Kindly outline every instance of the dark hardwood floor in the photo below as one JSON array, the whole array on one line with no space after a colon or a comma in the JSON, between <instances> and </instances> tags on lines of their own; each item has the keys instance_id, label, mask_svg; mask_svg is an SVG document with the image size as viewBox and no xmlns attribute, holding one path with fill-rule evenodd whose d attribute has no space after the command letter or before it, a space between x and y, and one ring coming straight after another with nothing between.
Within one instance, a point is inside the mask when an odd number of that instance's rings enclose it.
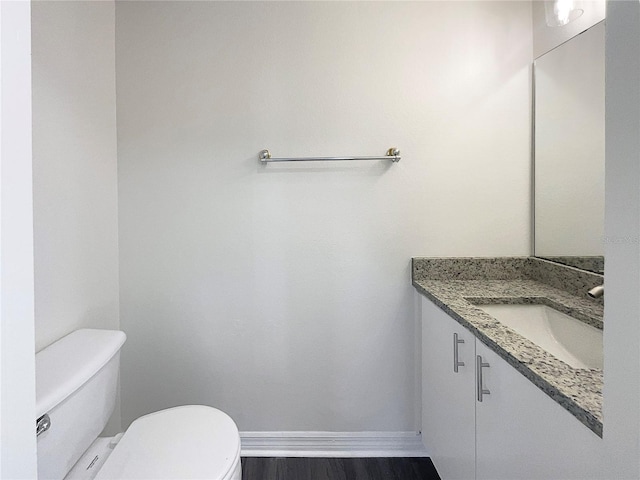
<instances>
[{"instance_id":1,"label":"dark hardwood floor","mask_svg":"<svg viewBox=\"0 0 640 480\"><path fill-rule=\"evenodd\" d=\"M440 480L434 466L429 458L291 458L269 457L242 457L242 480Z\"/></svg>"}]
</instances>

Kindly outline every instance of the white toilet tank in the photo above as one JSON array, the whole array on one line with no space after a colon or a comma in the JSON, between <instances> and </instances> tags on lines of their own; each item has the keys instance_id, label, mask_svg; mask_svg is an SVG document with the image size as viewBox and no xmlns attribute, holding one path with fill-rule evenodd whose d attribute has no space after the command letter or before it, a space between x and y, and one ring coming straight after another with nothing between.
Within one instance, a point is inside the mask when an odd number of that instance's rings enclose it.
<instances>
[{"instance_id":1,"label":"white toilet tank","mask_svg":"<svg viewBox=\"0 0 640 480\"><path fill-rule=\"evenodd\" d=\"M101 433L114 410L118 380L120 349L127 337L120 331L89 329L82 329L69 334L36 354L36 419L48 413L51 426L37 437L38 480L62 480L85 451Z\"/></svg>"}]
</instances>

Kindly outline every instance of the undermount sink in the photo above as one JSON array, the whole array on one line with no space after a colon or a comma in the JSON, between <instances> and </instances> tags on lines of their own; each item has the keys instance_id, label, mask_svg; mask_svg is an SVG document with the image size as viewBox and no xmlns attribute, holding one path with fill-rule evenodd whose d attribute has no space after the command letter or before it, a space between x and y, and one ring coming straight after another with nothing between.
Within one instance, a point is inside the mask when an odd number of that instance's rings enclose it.
<instances>
[{"instance_id":1,"label":"undermount sink","mask_svg":"<svg viewBox=\"0 0 640 480\"><path fill-rule=\"evenodd\" d=\"M489 304L477 306L500 322L534 343L546 351L574 368L603 369L603 351L602 330L593 327L573 318L546 305L538 304Z\"/></svg>"}]
</instances>

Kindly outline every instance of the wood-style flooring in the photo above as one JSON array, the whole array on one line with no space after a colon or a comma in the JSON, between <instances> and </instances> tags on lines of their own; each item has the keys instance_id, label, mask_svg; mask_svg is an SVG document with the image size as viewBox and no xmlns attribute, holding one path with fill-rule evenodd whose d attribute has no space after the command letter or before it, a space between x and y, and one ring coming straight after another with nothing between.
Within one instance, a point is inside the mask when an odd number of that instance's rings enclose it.
<instances>
[{"instance_id":1,"label":"wood-style flooring","mask_svg":"<svg viewBox=\"0 0 640 480\"><path fill-rule=\"evenodd\" d=\"M440 480L435 468L429 458L291 458L269 457L242 457L242 480Z\"/></svg>"}]
</instances>

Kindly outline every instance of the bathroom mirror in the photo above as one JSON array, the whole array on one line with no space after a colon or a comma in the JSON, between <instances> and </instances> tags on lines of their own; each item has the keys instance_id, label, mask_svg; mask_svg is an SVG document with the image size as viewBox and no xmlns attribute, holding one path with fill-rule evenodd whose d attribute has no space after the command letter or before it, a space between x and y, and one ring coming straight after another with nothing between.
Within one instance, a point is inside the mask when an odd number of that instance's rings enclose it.
<instances>
[{"instance_id":1,"label":"bathroom mirror","mask_svg":"<svg viewBox=\"0 0 640 480\"><path fill-rule=\"evenodd\" d=\"M534 255L601 273L604 267L604 149L605 145L604 22L600 22L584 32L535 60L534 69Z\"/></svg>"}]
</instances>

